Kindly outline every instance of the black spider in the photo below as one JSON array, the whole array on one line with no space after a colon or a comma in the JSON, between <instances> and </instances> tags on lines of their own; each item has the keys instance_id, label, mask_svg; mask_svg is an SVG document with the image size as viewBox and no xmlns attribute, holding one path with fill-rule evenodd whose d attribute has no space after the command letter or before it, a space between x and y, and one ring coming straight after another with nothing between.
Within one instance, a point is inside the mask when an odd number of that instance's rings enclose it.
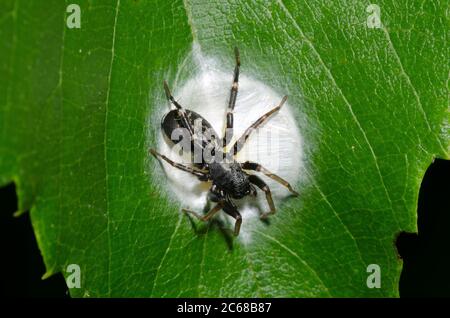
<instances>
[{"instance_id":1,"label":"black spider","mask_svg":"<svg viewBox=\"0 0 450 318\"><path fill-rule=\"evenodd\" d=\"M221 209L226 213L236 219L234 234L238 236L242 220L241 215L232 199L240 199L248 195L257 195L254 184L264 192L271 211L261 214L261 219L265 218L276 211L272 198L270 189L264 181L256 175L250 174L244 170L251 170L258 171L287 187L292 194L298 195L287 181L269 171L257 163L248 161L243 163L235 162L234 157L241 149L247 139L254 130L282 107L288 96L284 96L279 105L268 112L255 121L234 144L228 152L226 148L233 132L233 112L238 91L238 83L240 63L239 50L235 48L236 65L234 71L233 83L231 89L226 120L226 133L220 143L214 138L210 138L209 144L194 133L194 121L200 119L202 124L202 131L211 130L213 136L217 136L209 122L197 113L183 108L172 96L166 81L164 81L164 87L167 98L176 108L165 115L161 123L164 134L176 144L182 140L174 141L170 138L175 129L181 128L187 131L192 155L197 148L204 152L212 143L212 153L216 160L206 161L203 156L198 160L194 160L193 168L176 162L150 148L153 156L161 158L173 166L196 176L202 181L212 181L212 186L208 194L208 200L217 203L209 212L202 216L193 211L182 209L189 213L206 222ZM217 160L218 157L223 159L224 155L229 158L231 154L231 160Z\"/></svg>"}]
</instances>

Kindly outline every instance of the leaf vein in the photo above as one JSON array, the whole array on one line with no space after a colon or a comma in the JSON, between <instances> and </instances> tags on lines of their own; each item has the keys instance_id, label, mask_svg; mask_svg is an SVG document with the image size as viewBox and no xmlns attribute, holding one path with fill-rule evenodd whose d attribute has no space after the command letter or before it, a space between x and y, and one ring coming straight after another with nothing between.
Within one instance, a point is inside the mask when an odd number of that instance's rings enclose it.
<instances>
[{"instance_id":1,"label":"leaf vein","mask_svg":"<svg viewBox=\"0 0 450 318\"><path fill-rule=\"evenodd\" d=\"M296 253L275 238L269 235L264 233L257 230L254 230L254 232L270 240L278 245L284 249L297 259L307 268L313 273L316 278L321 284L330 297L332 296L331 293L316 271L303 259Z\"/></svg>"},{"instance_id":2,"label":"leaf vein","mask_svg":"<svg viewBox=\"0 0 450 318\"><path fill-rule=\"evenodd\" d=\"M431 134L436 135L432 130L429 120L425 111L422 104L420 97L408 74L405 70L402 63L397 51L390 37L389 31L387 29L383 24L382 29L388 42L389 47L393 53L396 60L400 67L401 73L405 78L408 85L410 87L415 98L420 112L424 118L428 129ZM441 138L436 136L438 141L439 145L445 154L447 152L445 148L442 143Z\"/></svg>"},{"instance_id":3,"label":"leaf vein","mask_svg":"<svg viewBox=\"0 0 450 318\"><path fill-rule=\"evenodd\" d=\"M119 9L120 4L120 0L117 0L115 11L112 39L111 60L108 77L108 85L106 97L105 110L105 120L104 127L105 131L104 136L104 153L105 175L105 192L106 202L107 228L106 228L108 239L108 268L107 272L108 282L108 295L111 296L111 272L112 250L111 238L110 223L111 223L110 216L109 206L108 183L108 172L107 149L107 134L108 112L110 98L111 86L111 78L114 59L114 55L116 31Z\"/></svg>"},{"instance_id":4,"label":"leaf vein","mask_svg":"<svg viewBox=\"0 0 450 318\"><path fill-rule=\"evenodd\" d=\"M154 278L152 290L150 294L151 296L149 297L153 297L159 273L162 266L169 252L174 238L181 224L182 216L180 213L178 220L178 221L170 238L168 245L162 258L161 259L160 263L156 270L155 278ZM180 273L176 274L179 275L179 274Z\"/></svg>"},{"instance_id":5,"label":"leaf vein","mask_svg":"<svg viewBox=\"0 0 450 318\"><path fill-rule=\"evenodd\" d=\"M324 62L319 53L309 38L305 35L295 19L293 17L289 10L285 6L281 0L277 0L279 4L282 9L293 23L295 27L308 45L309 45L317 57L320 63L324 68L330 79L338 91L347 107L353 119L361 133L370 151L372 157L379 177L385 193L387 199L391 207L391 210L393 217L399 227L398 220L393 210L393 204L386 186L379 166L377 157L365 131L362 126L353 110L353 108L340 87L337 83L330 69Z\"/></svg>"}]
</instances>

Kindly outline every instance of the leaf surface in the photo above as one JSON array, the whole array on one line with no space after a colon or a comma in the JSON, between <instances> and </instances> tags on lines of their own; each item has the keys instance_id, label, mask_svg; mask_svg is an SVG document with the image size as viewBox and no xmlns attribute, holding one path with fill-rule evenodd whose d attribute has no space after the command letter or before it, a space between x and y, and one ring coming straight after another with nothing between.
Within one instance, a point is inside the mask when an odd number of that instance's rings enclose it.
<instances>
[{"instance_id":1,"label":"leaf surface","mask_svg":"<svg viewBox=\"0 0 450 318\"><path fill-rule=\"evenodd\" d=\"M68 29L66 23L68 2L9 0L0 3L0 183L14 181L17 185L20 211L30 210L33 225L47 269L46 276L66 269L72 263L81 265L81 289L71 289L71 296L210 297L397 296L401 264L395 250L395 236L401 231L416 231L416 210L418 191L423 174L435 156L449 159L449 54L446 33L449 25L446 1L422 2L377 1L381 11L382 27L371 29L366 26L368 2L352 1L193 1L78 1L81 8L81 29ZM195 40L206 54L219 57L232 70L232 47L240 46L243 71L288 94L293 105L298 105L306 119L298 124L305 139L306 171L300 189L300 199L286 201L268 227L261 223L255 228L252 245L243 245L236 241L231 250L218 229L210 226L204 235L195 235L188 219L179 213L180 206L165 195L149 164L148 148L153 144L156 130L148 120L157 100L163 100L162 79L172 80L191 49ZM379 264L382 275L381 289L369 289L366 284L368 264Z\"/></svg>"}]
</instances>

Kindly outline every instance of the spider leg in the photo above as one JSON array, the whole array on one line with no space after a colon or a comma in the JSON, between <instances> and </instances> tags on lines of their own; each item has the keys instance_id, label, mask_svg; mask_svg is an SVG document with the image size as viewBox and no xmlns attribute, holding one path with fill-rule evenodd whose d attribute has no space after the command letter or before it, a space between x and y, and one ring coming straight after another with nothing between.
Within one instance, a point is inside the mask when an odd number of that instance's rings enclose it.
<instances>
[{"instance_id":1,"label":"spider leg","mask_svg":"<svg viewBox=\"0 0 450 318\"><path fill-rule=\"evenodd\" d=\"M259 164L254 162L246 161L241 165L243 169L256 171L261 172L268 177L278 182L287 188L290 192L296 196L300 195L298 194L300 193L296 192L288 182L275 174L274 174Z\"/></svg>"},{"instance_id":2,"label":"spider leg","mask_svg":"<svg viewBox=\"0 0 450 318\"><path fill-rule=\"evenodd\" d=\"M226 213L236 219L235 223L234 234L236 236L238 236L239 235L242 219L241 215L238 210L235 204L229 199L225 201L225 204L222 209Z\"/></svg>"},{"instance_id":3,"label":"spider leg","mask_svg":"<svg viewBox=\"0 0 450 318\"><path fill-rule=\"evenodd\" d=\"M164 155L161 154L157 152L153 149L150 149L151 154L156 158L159 157L167 162L174 167L178 168L179 169L190 173L196 176L201 180L205 181L209 179L207 173L202 171L198 170L192 168L173 161Z\"/></svg>"},{"instance_id":4,"label":"spider leg","mask_svg":"<svg viewBox=\"0 0 450 318\"><path fill-rule=\"evenodd\" d=\"M283 105L287 99L287 96L284 96L279 105L274 108L262 116L257 120L248 128L246 130L242 136L235 142L232 148L233 152L233 155L235 155L241 150L251 133L259 126L268 119L271 115L279 110Z\"/></svg>"},{"instance_id":5,"label":"spider leg","mask_svg":"<svg viewBox=\"0 0 450 318\"><path fill-rule=\"evenodd\" d=\"M221 210L224 205L224 201L221 201L218 203L212 208L210 210L207 214L203 215L203 216L191 210L186 209L182 209L183 212L186 213L192 214L192 215L201 220L206 222L207 221L211 218L218 212Z\"/></svg>"},{"instance_id":6,"label":"spider leg","mask_svg":"<svg viewBox=\"0 0 450 318\"><path fill-rule=\"evenodd\" d=\"M236 102L238 91L239 72L240 64L240 57L238 48L236 46L235 51L235 57L236 61L232 86L230 92L230 94L228 106L226 118L226 127L224 136L222 142L223 147L226 147L231 140L233 136L233 122L234 118L233 113Z\"/></svg>"},{"instance_id":7,"label":"spider leg","mask_svg":"<svg viewBox=\"0 0 450 318\"><path fill-rule=\"evenodd\" d=\"M192 126L183 107L175 100L171 93L168 85L166 81L164 81L164 88L166 95L167 99L177 108L178 114L179 114L184 125L188 130L192 138L194 135L194 131Z\"/></svg>"},{"instance_id":8,"label":"spider leg","mask_svg":"<svg viewBox=\"0 0 450 318\"><path fill-rule=\"evenodd\" d=\"M194 147L198 147L198 149L203 149L204 147L201 138L199 139L197 134L194 133L194 128L193 128L188 116L186 113L184 108L176 101L171 93L167 83L168 82L164 81L164 88L166 95L167 99L177 108L177 112L180 117L182 122L184 126L188 131L191 138L191 141ZM194 150L192 154L192 156L194 156L195 150Z\"/></svg>"},{"instance_id":9,"label":"spider leg","mask_svg":"<svg viewBox=\"0 0 450 318\"><path fill-rule=\"evenodd\" d=\"M262 179L255 175L250 175L249 177L249 181L254 184L258 187L263 191L265 192L266 197L270 210L269 212L264 213L259 217L262 219L268 218L267 217L272 214L275 214L276 211L274 203L272 198L270 189L268 186Z\"/></svg>"}]
</instances>

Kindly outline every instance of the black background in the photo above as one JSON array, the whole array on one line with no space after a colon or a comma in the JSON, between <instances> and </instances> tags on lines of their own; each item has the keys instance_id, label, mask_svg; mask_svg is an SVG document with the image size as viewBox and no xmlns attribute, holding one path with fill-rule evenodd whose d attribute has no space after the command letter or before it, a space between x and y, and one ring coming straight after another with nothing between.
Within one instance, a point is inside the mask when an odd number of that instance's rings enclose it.
<instances>
[{"instance_id":1,"label":"black background","mask_svg":"<svg viewBox=\"0 0 450 318\"><path fill-rule=\"evenodd\" d=\"M407 233L400 234L397 241L398 251L404 262L404 266L400 281L400 297L450 297L450 184L450 161L436 160L429 168L423 180L419 195L418 219L419 235ZM11 216L17 209L16 187L12 184L0 189L0 253L1 257L0 266L0 296L13 297L69 297L62 274L55 275L45 280L41 279L45 269L33 232L28 212L17 218Z\"/></svg>"}]
</instances>

